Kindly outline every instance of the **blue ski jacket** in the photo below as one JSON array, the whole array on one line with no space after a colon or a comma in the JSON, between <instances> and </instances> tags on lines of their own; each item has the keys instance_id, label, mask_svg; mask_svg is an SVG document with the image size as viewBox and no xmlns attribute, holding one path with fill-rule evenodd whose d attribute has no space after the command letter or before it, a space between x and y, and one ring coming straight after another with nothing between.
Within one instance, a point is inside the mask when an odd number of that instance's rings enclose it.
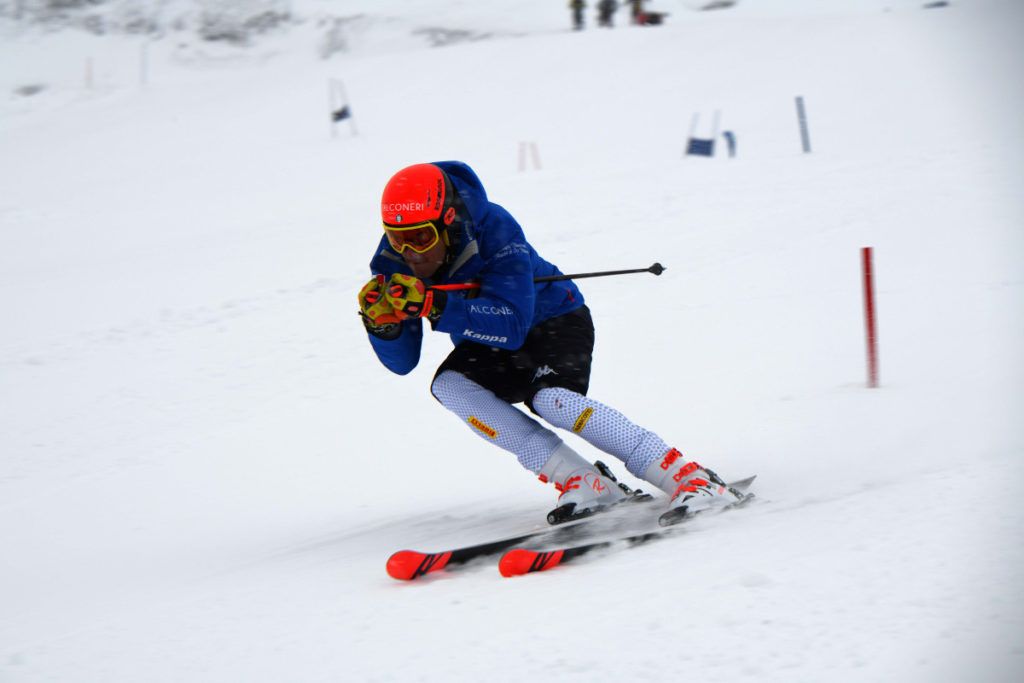
<instances>
[{"instance_id":1,"label":"blue ski jacket","mask_svg":"<svg viewBox=\"0 0 1024 683\"><path fill-rule=\"evenodd\" d=\"M457 234L451 234L450 258L433 277L424 281L428 285L480 282L479 290L450 291L442 314L433 326L435 331L448 333L456 345L468 341L514 350L522 346L529 330L539 323L579 308L585 302L582 294L573 281L534 283L534 278L561 274L557 267L542 258L526 240L521 227L504 208L489 201L484 188L474 171L461 161L432 162L447 173L465 208ZM390 370L401 375L409 373L419 362L423 333L422 318L402 321L400 335L392 340L381 339L371 334L369 340L379 360ZM394 273L413 274L384 235L370 263L371 274L390 278Z\"/></svg>"}]
</instances>

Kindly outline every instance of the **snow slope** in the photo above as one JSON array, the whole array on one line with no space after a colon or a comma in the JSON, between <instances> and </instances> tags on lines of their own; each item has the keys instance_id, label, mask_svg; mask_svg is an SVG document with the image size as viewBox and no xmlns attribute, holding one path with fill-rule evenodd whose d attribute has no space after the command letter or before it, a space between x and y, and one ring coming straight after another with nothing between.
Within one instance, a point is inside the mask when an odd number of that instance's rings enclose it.
<instances>
[{"instance_id":1,"label":"snow slope","mask_svg":"<svg viewBox=\"0 0 1024 683\"><path fill-rule=\"evenodd\" d=\"M631 27L620 11L615 30L571 32L564 1L307 2L292 2L290 20L242 45L204 42L185 18L151 35L103 34L0 21L0 681L667 680L693 676L712 681L1011 681L1024 675L1022 473L1024 450L1024 209L1020 2L960 0L935 10L915 1L745 0L726 10L699 13L696 2L659 2L671 15L663 27ZM736 514L695 522L685 536L541 575L502 580L493 563L411 584L396 584L382 571L389 552L406 547L431 550L522 531L541 524L555 494L440 408L426 388L449 346L446 336L427 336L421 366L407 377L392 376L374 360L354 308L378 234L377 197L389 175L406 163L461 158L477 169L493 199L513 211L540 252L567 272L665 265L666 273L581 282L599 329L591 392L730 478L757 472L758 505ZM858 249L875 247L882 387L866 389ZM739 142L736 159L681 157L693 114L707 128L716 109ZM356 118L329 130L328 80L342 79ZM806 100L813 153L801 153L793 101ZM542 168L517 166L521 144L535 143ZM166 13L195 9L180 1L153 6ZM602 455L568 435L588 458Z\"/></svg>"}]
</instances>

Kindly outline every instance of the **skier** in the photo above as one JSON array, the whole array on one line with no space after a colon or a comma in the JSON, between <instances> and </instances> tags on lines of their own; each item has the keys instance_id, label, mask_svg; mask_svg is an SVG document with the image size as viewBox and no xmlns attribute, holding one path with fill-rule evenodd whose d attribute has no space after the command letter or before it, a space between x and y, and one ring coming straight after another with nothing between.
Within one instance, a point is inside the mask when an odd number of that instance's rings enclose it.
<instances>
[{"instance_id":1,"label":"skier","mask_svg":"<svg viewBox=\"0 0 1024 683\"><path fill-rule=\"evenodd\" d=\"M448 161L409 166L396 173L384 187L381 204L384 234L369 265L373 276L358 294L360 311L372 347L382 364L399 375L407 374L419 363L424 318L434 331L448 333L456 346L438 368L430 386L433 396L481 437L514 454L522 465L561 492L551 521L558 522L582 516L629 499L633 492L580 456L553 431L514 406L518 402L551 425L575 433L599 449L624 461L627 470L668 494L673 514L690 514L706 508L728 505L739 499L715 473L689 460L652 431L642 428L611 407L587 396L595 332L590 312L577 285L569 280L535 283L533 278L560 274L559 270L536 252L513 217L503 207L490 202L476 173L465 163ZM454 290L432 289L436 285L477 282L479 289Z\"/></svg>"},{"instance_id":2,"label":"skier","mask_svg":"<svg viewBox=\"0 0 1024 683\"><path fill-rule=\"evenodd\" d=\"M600 0L597 5L598 9L598 25L602 27L607 27L612 28L614 24L613 19L618 6L617 0Z\"/></svg>"},{"instance_id":3,"label":"skier","mask_svg":"<svg viewBox=\"0 0 1024 683\"><path fill-rule=\"evenodd\" d=\"M584 26L584 9L586 8L586 4L585 0L571 0L568 4L569 8L573 10L573 26L574 30L583 30Z\"/></svg>"}]
</instances>

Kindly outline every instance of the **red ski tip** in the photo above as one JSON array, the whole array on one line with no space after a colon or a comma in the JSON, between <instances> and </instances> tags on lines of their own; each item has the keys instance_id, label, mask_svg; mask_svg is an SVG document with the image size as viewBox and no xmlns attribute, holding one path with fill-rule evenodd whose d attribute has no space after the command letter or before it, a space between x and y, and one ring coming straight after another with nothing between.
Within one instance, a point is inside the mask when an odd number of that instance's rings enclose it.
<instances>
[{"instance_id":1,"label":"red ski tip","mask_svg":"<svg viewBox=\"0 0 1024 683\"><path fill-rule=\"evenodd\" d=\"M424 553L408 550L403 550L395 553L388 559L386 567L387 573L393 578L399 580L412 580L427 573L443 569L450 559L451 552L441 553Z\"/></svg>"},{"instance_id":2,"label":"red ski tip","mask_svg":"<svg viewBox=\"0 0 1024 683\"><path fill-rule=\"evenodd\" d=\"M499 571L503 577L519 576L528 573L547 570L558 565L562 558L564 551L560 550L549 552L537 552L524 549L514 549L505 553L499 562Z\"/></svg>"}]
</instances>

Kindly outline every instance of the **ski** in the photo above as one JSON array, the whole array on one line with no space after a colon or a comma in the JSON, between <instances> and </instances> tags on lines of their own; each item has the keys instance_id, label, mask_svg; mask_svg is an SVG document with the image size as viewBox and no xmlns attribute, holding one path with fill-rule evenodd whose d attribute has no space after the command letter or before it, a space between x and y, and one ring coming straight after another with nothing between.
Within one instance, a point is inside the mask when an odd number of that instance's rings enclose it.
<instances>
[{"instance_id":1,"label":"ski","mask_svg":"<svg viewBox=\"0 0 1024 683\"><path fill-rule=\"evenodd\" d=\"M387 573L394 579L408 581L416 579L428 573L439 571L448 567L463 565L473 560L489 555L498 553L510 548L551 532L549 529L540 529L522 535L435 553L426 553L413 550L401 550L394 553L389 557L386 566Z\"/></svg>"},{"instance_id":2,"label":"ski","mask_svg":"<svg viewBox=\"0 0 1024 683\"><path fill-rule=\"evenodd\" d=\"M664 514L659 520L659 527L653 530L590 542L585 544L545 550L533 550L526 548L512 548L503 553L498 565L499 573L504 577L520 576L525 574L549 570L599 550L619 545L629 548L670 536L684 527L684 522L699 517L695 515L679 517L673 516L667 525ZM745 492L752 483L755 477L751 477L727 485L742 494L741 498L735 502L716 511L716 514L744 506L754 498L754 494Z\"/></svg>"},{"instance_id":3,"label":"ski","mask_svg":"<svg viewBox=\"0 0 1024 683\"><path fill-rule=\"evenodd\" d=\"M548 570L595 551L621 543L629 546L638 545L668 535L673 529L669 526L654 531L608 540L594 542L583 545L544 551L536 551L523 548L516 548L506 551L502 556L498 563L499 573L504 577L510 577Z\"/></svg>"},{"instance_id":4,"label":"ski","mask_svg":"<svg viewBox=\"0 0 1024 683\"><path fill-rule=\"evenodd\" d=\"M606 524L613 524L630 519L630 510L641 507L654 497L642 497L624 506L620 505L600 513L587 516L562 525L541 528L515 536L438 552L422 552L414 550L400 550L390 556L386 565L387 574L397 580L411 581L432 572L455 569L480 558L501 553L509 548L540 543L570 543L581 540L600 522L599 528Z\"/></svg>"},{"instance_id":5,"label":"ski","mask_svg":"<svg viewBox=\"0 0 1024 683\"><path fill-rule=\"evenodd\" d=\"M391 555L386 564L386 572L394 579L408 581L414 580L426 574L444 569L455 569L479 558L497 554L514 547L541 541L552 543L569 543L582 539L590 528L590 523L599 520L613 524L630 518L631 510L639 504L654 501L654 497L639 490L635 491L621 483L619 485L630 497L621 503L609 508L571 516L572 508L560 507L548 514L548 522L554 526L541 528L516 536L438 552L428 553L412 550L401 550ZM614 482L618 482L602 461L596 461L595 467Z\"/></svg>"},{"instance_id":6,"label":"ski","mask_svg":"<svg viewBox=\"0 0 1024 683\"><path fill-rule=\"evenodd\" d=\"M502 553L514 548L528 553L527 546L560 545L568 547L573 543L585 540L595 529L606 534L615 530L609 530L605 525L626 524L638 521L631 511L638 509L647 510L646 503L657 499L637 491L638 495L626 504L621 504L596 514L578 518L570 522L556 526L536 529L519 535L437 552L424 552L413 550L400 550L391 555L386 564L387 574L396 580L411 581L433 572L459 569L478 559ZM616 541L602 541L569 548L578 552L569 552L570 558L609 545ZM730 487L744 490L750 486L754 476L741 481L730 483ZM624 540L634 539L649 534L630 534ZM652 534L658 535L668 529L663 529ZM558 561L564 561L564 551Z\"/></svg>"}]
</instances>

